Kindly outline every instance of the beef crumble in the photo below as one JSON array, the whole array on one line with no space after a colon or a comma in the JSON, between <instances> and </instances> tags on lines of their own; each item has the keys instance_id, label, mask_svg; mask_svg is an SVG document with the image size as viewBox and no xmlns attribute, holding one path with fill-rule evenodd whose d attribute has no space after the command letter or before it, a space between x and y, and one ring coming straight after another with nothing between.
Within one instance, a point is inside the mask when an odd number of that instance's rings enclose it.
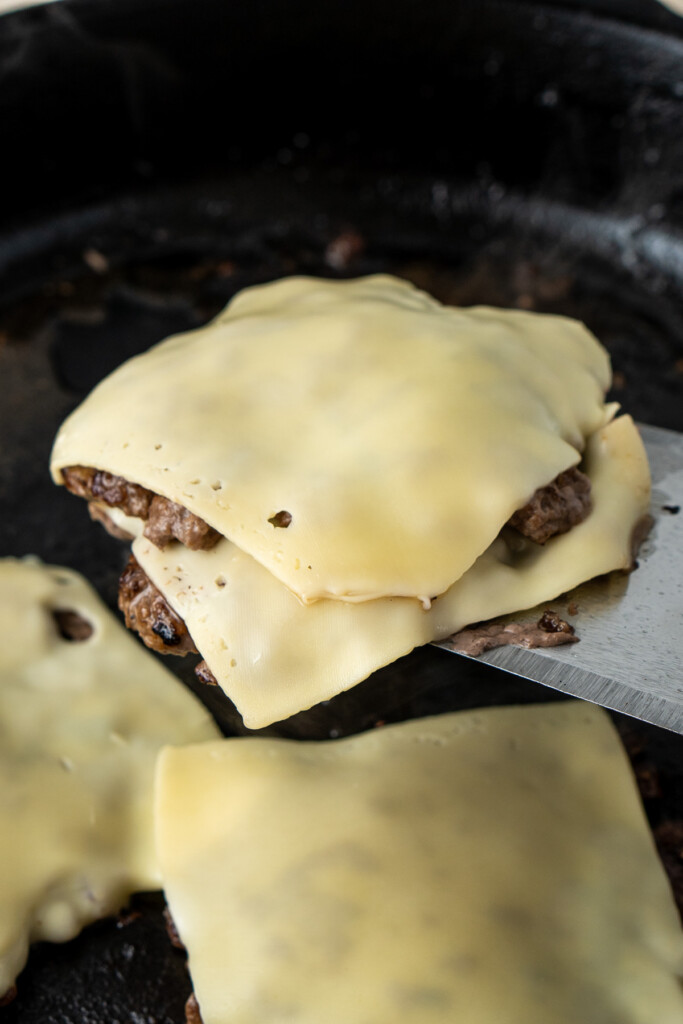
<instances>
[{"instance_id":1,"label":"beef crumble","mask_svg":"<svg viewBox=\"0 0 683 1024\"><path fill-rule=\"evenodd\" d=\"M553 536L567 532L587 518L592 508L591 485L590 478L575 466L561 473L547 486L537 489L529 502L522 508L516 511L507 524L526 537L539 544L543 544Z\"/></svg>"},{"instance_id":2,"label":"beef crumble","mask_svg":"<svg viewBox=\"0 0 683 1024\"><path fill-rule=\"evenodd\" d=\"M575 634L573 627L562 619L553 611L548 608L537 622L487 622L464 629L454 634L441 644L450 649L476 658L490 650L505 646L513 645L528 648L548 648L578 642L579 638Z\"/></svg>"},{"instance_id":3,"label":"beef crumble","mask_svg":"<svg viewBox=\"0 0 683 1024\"><path fill-rule=\"evenodd\" d=\"M575 630L569 623L564 620L552 609L546 609L543 613L537 624L538 628L543 631L549 633L562 633L574 635Z\"/></svg>"},{"instance_id":4,"label":"beef crumble","mask_svg":"<svg viewBox=\"0 0 683 1024\"><path fill-rule=\"evenodd\" d=\"M91 517L100 519L108 530L110 528L101 516L93 511L92 503L102 503L119 509L127 515L145 521L144 535L162 550L171 540L176 539L192 550L207 550L215 546L221 535L201 518L182 506L139 485L130 483L123 478L110 473L83 466L72 466L62 469L62 478L67 489L78 496L86 499L91 505Z\"/></svg>"}]
</instances>

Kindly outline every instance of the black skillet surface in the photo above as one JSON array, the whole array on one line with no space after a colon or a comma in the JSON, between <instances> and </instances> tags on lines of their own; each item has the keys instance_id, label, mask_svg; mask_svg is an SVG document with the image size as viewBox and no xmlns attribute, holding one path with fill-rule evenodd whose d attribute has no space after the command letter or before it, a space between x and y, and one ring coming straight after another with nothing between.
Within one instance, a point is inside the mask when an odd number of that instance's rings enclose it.
<instances>
[{"instance_id":1,"label":"black skillet surface","mask_svg":"<svg viewBox=\"0 0 683 1024\"><path fill-rule=\"evenodd\" d=\"M51 441L61 420L101 377L127 357L170 333L207 321L241 286L293 273L353 276L387 269L409 277L449 302L502 304L565 313L583 318L611 350L615 371L614 396L641 420L683 431L683 33L676 18L651 2L544 5L497 2L362 3L259 0L249 6L217 0L66 0L0 18L0 383L0 511L5 555L33 552L86 573L113 607L122 548L88 520L81 503L54 488L45 472ZM133 914L93 926L71 944L35 948L14 1002L0 1011L0 1024L181 1024L189 985L182 957L166 940L158 895L135 900ZM551 691L426 647L324 706L273 728L277 734L323 739L409 716L492 703L555 699ZM683 741L674 735L619 719L672 874L682 875ZM194 682L227 731L242 731L236 713ZM191 665L170 658L166 664L192 683Z\"/></svg>"}]
</instances>

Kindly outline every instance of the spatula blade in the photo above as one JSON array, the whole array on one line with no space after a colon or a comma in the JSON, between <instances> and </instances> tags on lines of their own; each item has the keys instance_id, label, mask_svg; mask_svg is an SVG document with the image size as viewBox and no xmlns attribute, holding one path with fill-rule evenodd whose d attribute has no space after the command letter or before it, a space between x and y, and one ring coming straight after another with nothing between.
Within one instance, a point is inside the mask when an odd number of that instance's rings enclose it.
<instances>
[{"instance_id":1,"label":"spatula blade","mask_svg":"<svg viewBox=\"0 0 683 1024\"><path fill-rule=\"evenodd\" d=\"M580 643L545 649L527 649L516 646L500 647L479 656L477 660L668 729L683 733L683 434L648 426L640 427L650 461L653 487L651 512L656 523L638 553L638 569L630 574L615 573L585 584L563 597L532 610L505 617L509 621L535 621L550 606L575 627ZM453 651L453 642L449 638L438 645Z\"/></svg>"}]
</instances>

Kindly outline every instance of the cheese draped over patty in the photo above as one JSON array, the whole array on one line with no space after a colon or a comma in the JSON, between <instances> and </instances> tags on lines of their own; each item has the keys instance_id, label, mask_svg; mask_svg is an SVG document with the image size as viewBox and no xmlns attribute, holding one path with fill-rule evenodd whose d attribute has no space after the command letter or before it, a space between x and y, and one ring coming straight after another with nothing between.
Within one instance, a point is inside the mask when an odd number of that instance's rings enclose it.
<instances>
[{"instance_id":1,"label":"cheese draped over patty","mask_svg":"<svg viewBox=\"0 0 683 1024\"><path fill-rule=\"evenodd\" d=\"M582 324L563 317L487 308L459 309L444 306L406 282L386 275L341 282L294 278L244 290L208 327L171 338L121 366L100 384L60 428L52 454L52 474L60 484L62 468L79 464L114 473L188 508L271 573L305 604L327 598L361 602L381 597L414 597L424 602L445 592L489 547L510 515L557 475L580 461L587 438L611 419L614 409L603 404L610 377L608 355ZM271 522L281 511L292 517L286 529Z\"/></svg>"},{"instance_id":2,"label":"cheese draped over patty","mask_svg":"<svg viewBox=\"0 0 683 1024\"><path fill-rule=\"evenodd\" d=\"M679 1024L683 1018L683 934L667 880L657 857L627 761L607 715L590 704L573 703L489 709L409 722L340 741L308 743L248 738L164 750L159 760L156 795L156 840L167 900L189 957L189 967L204 1024L347 1024L454 1024Z\"/></svg>"},{"instance_id":3,"label":"cheese draped over patty","mask_svg":"<svg viewBox=\"0 0 683 1024\"><path fill-rule=\"evenodd\" d=\"M0 615L5 639L0 649L0 970L0 997L9 989L26 961L29 943L36 940L67 941L92 920L117 910L133 891L159 887L160 877L153 841L152 792L155 759L161 746L216 738L219 734L202 705L121 627L82 578L70 570L42 565L37 561L0 560ZM66 611L76 612L93 630L86 640L69 640L61 636L53 614Z\"/></svg>"},{"instance_id":4,"label":"cheese draped over patty","mask_svg":"<svg viewBox=\"0 0 683 1024\"><path fill-rule=\"evenodd\" d=\"M327 599L305 607L290 590L236 545L224 539L211 551L191 551L176 543L161 551L141 535L142 522L111 514L136 537L132 550L143 569L181 618L220 686L234 702L248 727L260 728L334 696L419 645L444 638L466 625L545 602L591 578L632 564L632 528L648 510L650 490L647 456L632 418L624 415L597 431L588 441L583 466L591 481L594 510L585 521L541 546L520 537L498 536L471 568L426 610L417 598L385 597L357 604Z\"/></svg>"}]
</instances>

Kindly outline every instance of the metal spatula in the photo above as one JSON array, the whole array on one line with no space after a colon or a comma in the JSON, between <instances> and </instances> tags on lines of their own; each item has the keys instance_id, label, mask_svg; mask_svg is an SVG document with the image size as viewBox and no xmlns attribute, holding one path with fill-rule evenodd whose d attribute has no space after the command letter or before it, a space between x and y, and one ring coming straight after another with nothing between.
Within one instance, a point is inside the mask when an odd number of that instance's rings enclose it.
<instances>
[{"instance_id":1,"label":"metal spatula","mask_svg":"<svg viewBox=\"0 0 683 1024\"><path fill-rule=\"evenodd\" d=\"M547 649L527 649L517 646L500 647L479 656L477 660L683 734L683 434L643 425L641 430L650 461L653 487L651 511L656 523L638 554L638 569L630 574L615 573L583 585L569 594L530 611L505 617L509 620L535 622L546 608L552 608L575 627L581 642ZM447 639L438 645L453 651L453 643Z\"/></svg>"}]
</instances>

